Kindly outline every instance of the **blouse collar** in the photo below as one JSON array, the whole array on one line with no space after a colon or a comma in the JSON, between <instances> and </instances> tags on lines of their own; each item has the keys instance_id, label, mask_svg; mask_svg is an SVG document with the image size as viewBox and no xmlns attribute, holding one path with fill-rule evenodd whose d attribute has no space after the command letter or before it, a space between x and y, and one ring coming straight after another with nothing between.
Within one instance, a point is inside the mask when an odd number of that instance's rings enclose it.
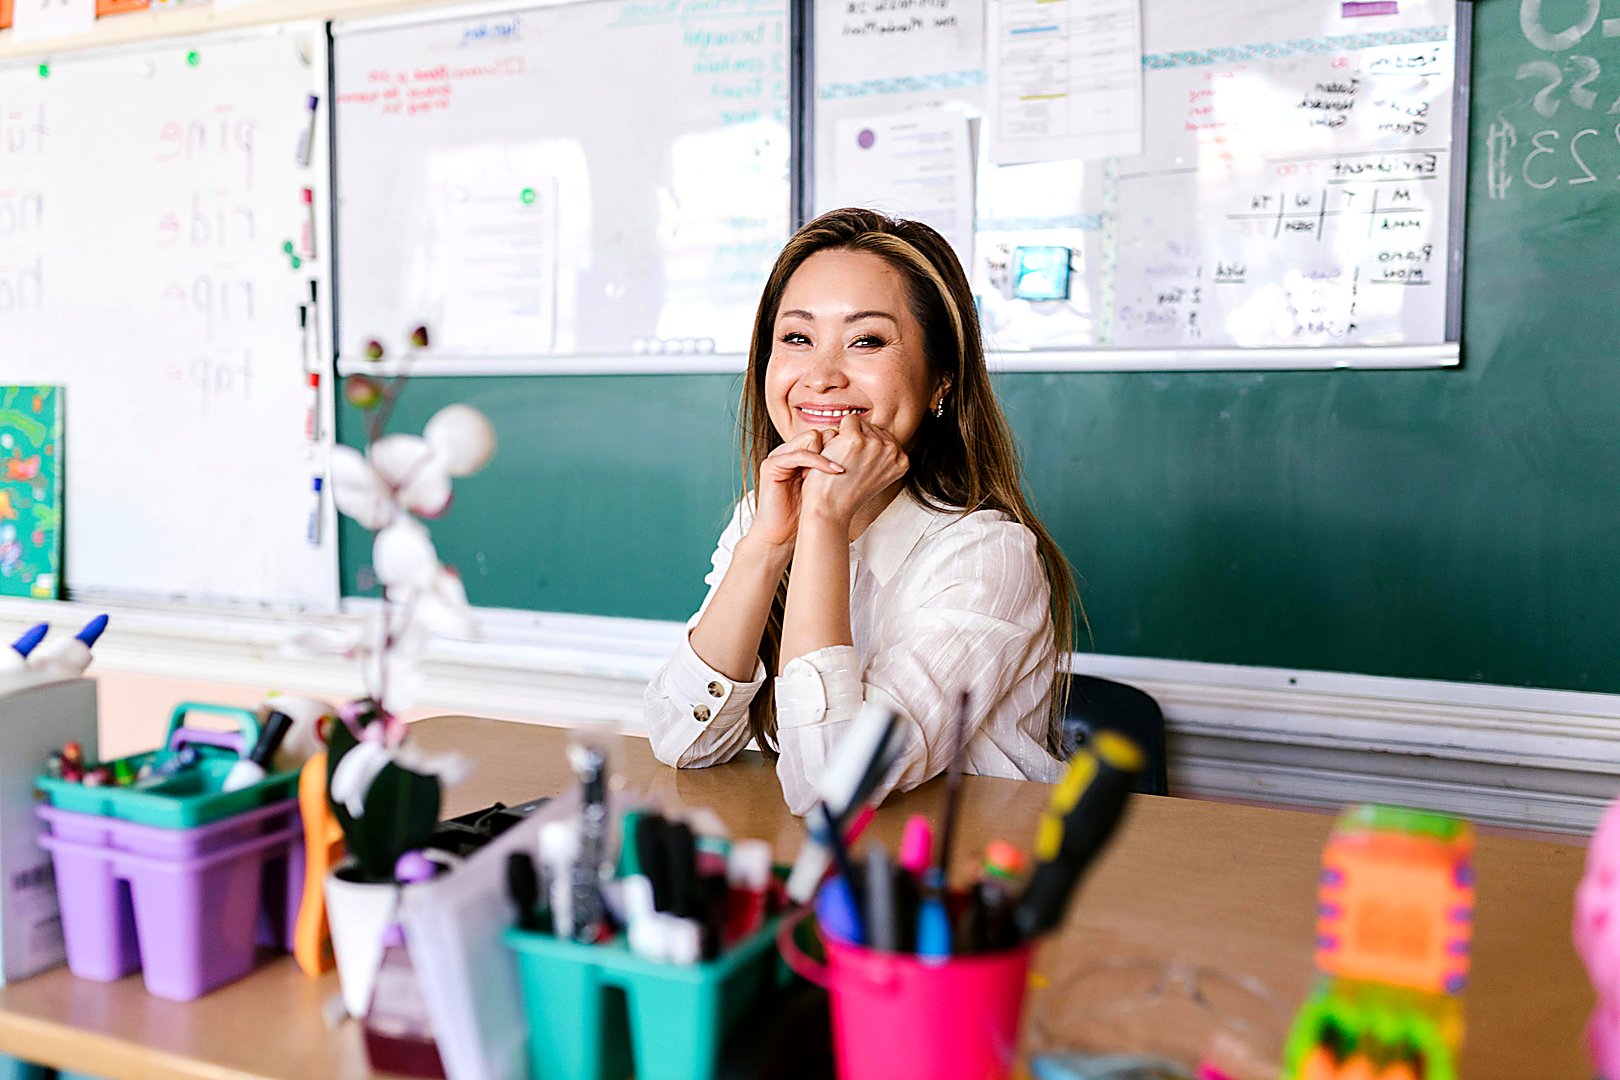
<instances>
[{"instance_id":1,"label":"blouse collar","mask_svg":"<svg viewBox=\"0 0 1620 1080\"><path fill-rule=\"evenodd\" d=\"M887 585L935 520L941 515L918 502L908 491L903 488L890 503L851 546L853 554L872 571L881 583Z\"/></svg>"}]
</instances>

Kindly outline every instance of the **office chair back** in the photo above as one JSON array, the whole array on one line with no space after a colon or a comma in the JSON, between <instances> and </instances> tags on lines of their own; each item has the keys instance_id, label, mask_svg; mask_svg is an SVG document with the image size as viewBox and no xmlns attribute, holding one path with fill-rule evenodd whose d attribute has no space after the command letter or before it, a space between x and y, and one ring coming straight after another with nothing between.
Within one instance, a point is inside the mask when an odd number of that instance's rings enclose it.
<instances>
[{"instance_id":1,"label":"office chair back","mask_svg":"<svg viewBox=\"0 0 1620 1080\"><path fill-rule=\"evenodd\" d=\"M1142 794L1168 795L1166 735L1163 712L1154 698L1139 688L1095 676L1069 674L1070 692L1063 727L1063 746L1067 752L1084 744L1099 730L1114 730L1130 738L1141 747L1148 764L1136 783L1136 790Z\"/></svg>"}]
</instances>

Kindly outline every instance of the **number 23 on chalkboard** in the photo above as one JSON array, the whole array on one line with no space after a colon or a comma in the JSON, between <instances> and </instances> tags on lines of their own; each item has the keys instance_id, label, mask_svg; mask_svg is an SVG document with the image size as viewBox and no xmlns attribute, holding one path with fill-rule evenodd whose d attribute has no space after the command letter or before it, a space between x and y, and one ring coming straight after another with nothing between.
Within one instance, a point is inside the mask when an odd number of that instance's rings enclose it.
<instances>
[{"instance_id":1,"label":"number 23 on chalkboard","mask_svg":"<svg viewBox=\"0 0 1620 1080\"><path fill-rule=\"evenodd\" d=\"M1605 79L1602 64L1593 56L1576 53L1563 54L1581 43L1595 29L1602 38L1620 38L1620 18L1600 18L1601 0L1579 0L1579 14L1573 22L1558 28L1549 27L1543 11L1545 0L1520 0L1519 26L1527 42L1550 56L1521 62L1514 76L1530 90L1529 101L1535 120L1561 122L1561 126L1543 126L1524 139L1511 119L1499 115L1491 124L1488 136L1488 196L1501 200L1519 183L1540 192L1562 185L1581 185L1605 180L1620 181L1620 95L1613 78ZM1559 2L1553 24L1565 23L1570 6ZM1599 116L1613 116L1617 119L1588 127ZM1583 124L1571 133L1560 128Z\"/></svg>"}]
</instances>

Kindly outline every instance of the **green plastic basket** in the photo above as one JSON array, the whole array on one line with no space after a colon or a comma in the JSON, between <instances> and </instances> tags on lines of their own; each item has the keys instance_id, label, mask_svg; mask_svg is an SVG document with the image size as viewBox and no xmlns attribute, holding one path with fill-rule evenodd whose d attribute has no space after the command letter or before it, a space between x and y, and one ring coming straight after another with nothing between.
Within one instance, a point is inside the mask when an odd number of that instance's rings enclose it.
<instances>
[{"instance_id":1,"label":"green plastic basket","mask_svg":"<svg viewBox=\"0 0 1620 1080\"><path fill-rule=\"evenodd\" d=\"M42 775L35 783L54 807L72 812L99 815L161 828L190 828L214 822L231 815L295 797L299 775L297 771L270 774L257 783L225 793L220 788L234 763L258 741L260 729L256 714L244 708L186 701L177 706L171 715L164 747L121 759L137 772L146 763L158 768L173 758L183 745L196 748L200 763L173 776L132 786L91 786ZM238 723L236 733L190 728L183 724L188 715L200 713L227 717Z\"/></svg>"},{"instance_id":2,"label":"green plastic basket","mask_svg":"<svg viewBox=\"0 0 1620 1080\"><path fill-rule=\"evenodd\" d=\"M609 943L586 945L515 927L504 931L504 942L516 955L529 1027L529 1059L534 1080L620 1080L633 1074L640 1080L710 1080L724 1039L760 993L792 980L775 947L779 916L711 961L690 965L655 963L632 954L621 935ZM609 990L622 991L625 1008L609 1007Z\"/></svg>"}]
</instances>

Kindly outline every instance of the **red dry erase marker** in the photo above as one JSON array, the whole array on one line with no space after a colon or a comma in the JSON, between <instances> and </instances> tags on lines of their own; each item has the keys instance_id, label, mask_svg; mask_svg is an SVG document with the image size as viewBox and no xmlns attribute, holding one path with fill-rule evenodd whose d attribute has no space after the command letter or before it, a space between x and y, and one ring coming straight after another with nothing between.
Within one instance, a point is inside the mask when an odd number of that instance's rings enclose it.
<instances>
[{"instance_id":1,"label":"red dry erase marker","mask_svg":"<svg viewBox=\"0 0 1620 1080\"><path fill-rule=\"evenodd\" d=\"M726 944L730 945L758 931L765 922L767 892L771 879L771 848L767 840L741 840L733 844L727 866L729 893L723 938Z\"/></svg>"}]
</instances>

